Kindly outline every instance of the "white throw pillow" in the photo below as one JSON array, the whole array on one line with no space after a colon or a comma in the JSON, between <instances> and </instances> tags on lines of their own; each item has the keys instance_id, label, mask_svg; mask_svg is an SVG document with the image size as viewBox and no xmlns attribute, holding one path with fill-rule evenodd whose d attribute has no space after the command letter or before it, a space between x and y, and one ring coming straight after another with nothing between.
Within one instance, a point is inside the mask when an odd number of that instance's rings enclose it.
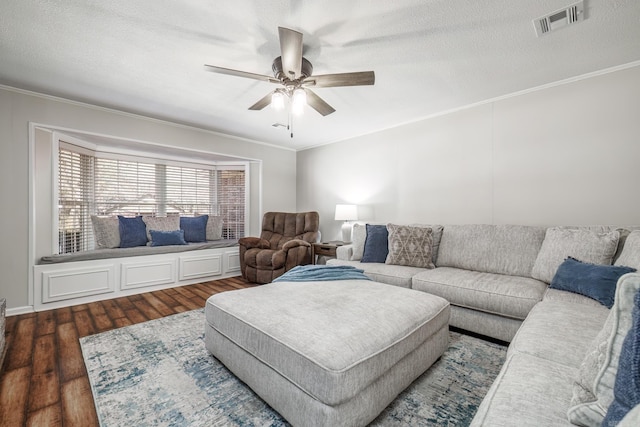
<instances>
[{"instance_id":1,"label":"white throw pillow","mask_svg":"<svg viewBox=\"0 0 640 427\"><path fill-rule=\"evenodd\" d=\"M352 230L352 244L351 242L352 250L351 261L361 261L364 251L364 247L366 238L366 225L364 224L354 223Z\"/></svg>"},{"instance_id":2,"label":"white throw pillow","mask_svg":"<svg viewBox=\"0 0 640 427\"><path fill-rule=\"evenodd\" d=\"M545 237L531 272L532 277L547 283L551 282L558 268L567 257L572 257L583 262L604 265L611 265L619 241L619 231L613 231L604 233L583 229L575 228L554 227L547 229Z\"/></svg>"},{"instance_id":3,"label":"white throw pillow","mask_svg":"<svg viewBox=\"0 0 640 427\"><path fill-rule=\"evenodd\" d=\"M640 273L629 273L619 279L616 292L615 302L602 329L591 345L592 351L588 352L583 361L573 387L573 394L570 407L567 413L569 421L574 424L587 427L596 427L600 426L614 397L613 390L617 372L619 359L623 341L632 325L632 312L634 305L634 297L640 289Z\"/></svg>"}]
</instances>

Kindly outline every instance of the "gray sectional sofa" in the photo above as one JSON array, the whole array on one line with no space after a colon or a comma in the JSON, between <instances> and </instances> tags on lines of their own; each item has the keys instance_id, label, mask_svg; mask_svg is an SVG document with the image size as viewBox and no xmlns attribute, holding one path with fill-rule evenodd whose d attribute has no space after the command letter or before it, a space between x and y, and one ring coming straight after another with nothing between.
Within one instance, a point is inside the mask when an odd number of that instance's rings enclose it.
<instances>
[{"instance_id":1,"label":"gray sectional sofa","mask_svg":"<svg viewBox=\"0 0 640 427\"><path fill-rule=\"evenodd\" d=\"M640 230L636 227L597 226L593 227L537 227L510 225L413 225L432 228L432 253L434 268L361 262L366 239L366 226L358 224L353 229L353 243L339 248L336 259L328 260L328 265L351 265L363 269L368 276L378 282L407 287L444 297L451 303L450 325L510 343L506 363L475 416L472 426L522 426L599 425L613 396L616 363L615 352L619 352L622 340L615 327L629 329L633 296L640 288L640 273L631 273L623 276L617 286L616 304L610 309L589 297L548 287L555 273L566 258L572 257L591 264L624 265L640 270ZM640 425L637 407L631 425Z\"/></svg>"}]
</instances>

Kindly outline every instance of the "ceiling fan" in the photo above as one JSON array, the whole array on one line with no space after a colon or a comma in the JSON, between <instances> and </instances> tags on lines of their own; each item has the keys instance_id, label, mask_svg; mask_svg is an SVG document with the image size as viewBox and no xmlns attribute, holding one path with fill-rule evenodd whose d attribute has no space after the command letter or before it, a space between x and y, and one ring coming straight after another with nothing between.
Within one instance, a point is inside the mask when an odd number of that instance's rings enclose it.
<instances>
[{"instance_id":1,"label":"ceiling fan","mask_svg":"<svg viewBox=\"0 0 640 427\"><path fill-rule=\"evenodd\" d=\"M272 66L274 77L205 64L206 69L213 72L258 80L281 85L251 106L248 110L260 110L273 103L275 107L284 106L285 99L291 99L292 110L302 108L305 103L324 116L332 113L336 110L309 88L319 88L349 86L374 85L375 76L373 71L317 75L312 76L313 66L303 55L303 34L297 31L282 27L278 27L281 55L274 59Z\"/></svg>"}]
</instances>

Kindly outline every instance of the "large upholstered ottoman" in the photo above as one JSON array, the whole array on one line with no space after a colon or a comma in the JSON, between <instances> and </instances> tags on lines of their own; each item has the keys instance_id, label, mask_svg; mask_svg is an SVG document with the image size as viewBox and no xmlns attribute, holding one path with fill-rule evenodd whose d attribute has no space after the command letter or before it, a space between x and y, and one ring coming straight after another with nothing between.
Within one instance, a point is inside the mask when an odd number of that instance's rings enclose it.
<instances>
[{"instance_id":1,"label":"large upholstered ottoman","mask_svg":"<svg viewBox=\"0 0 640 427\"><path fill-rule=\"evenodd\" d=\"M206 305L205 343L208 350L294 426L363 426L373 420L394 398L438 359L448 345L449 304L446 300L426 293L364 280L342 280L338 281L280 282L252 288L221 293L209 298Z\"/></svg>"}]
</instances>

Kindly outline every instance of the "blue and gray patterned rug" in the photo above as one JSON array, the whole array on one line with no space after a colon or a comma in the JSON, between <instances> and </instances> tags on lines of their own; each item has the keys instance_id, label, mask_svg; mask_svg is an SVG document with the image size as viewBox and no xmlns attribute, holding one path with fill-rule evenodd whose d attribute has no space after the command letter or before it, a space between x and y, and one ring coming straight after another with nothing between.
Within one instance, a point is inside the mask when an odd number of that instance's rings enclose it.
<instances>
[{"instance_id":1,"label":"blue and gray patterned rug","mask_svg":"<svg viewBox=\"0 0 640 427\"><path fill-rule=\"evenodd\" d=\"M204 349L204 313L201 309L85 337L80 340L101 426L288 426L289 424ZM370 426L467 426L471 421L483 397L500 370L506 356L506 347L451 331L449 347L442 357L384 410Z\"/></svg>"}]
</instances>

